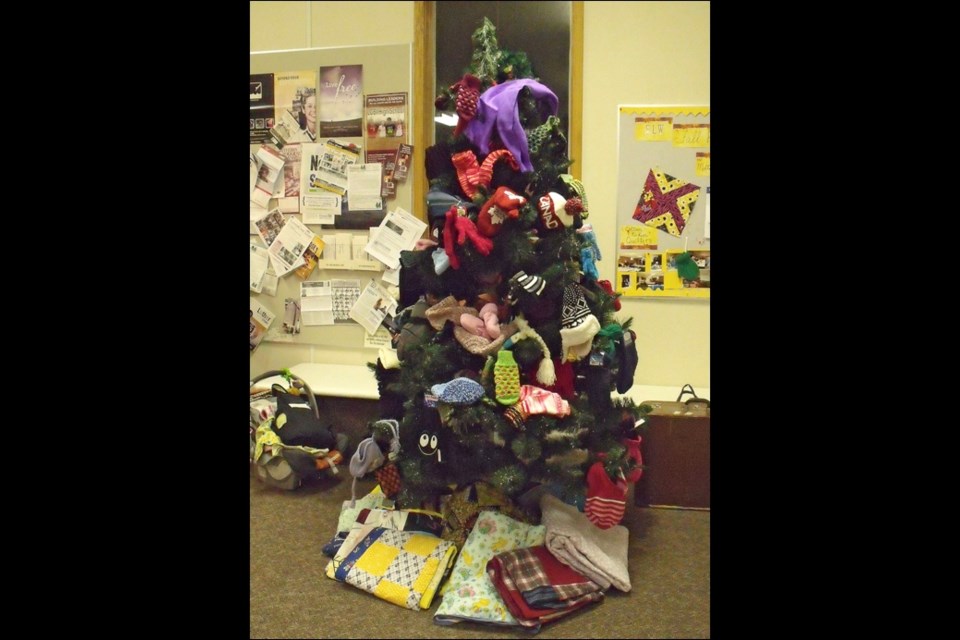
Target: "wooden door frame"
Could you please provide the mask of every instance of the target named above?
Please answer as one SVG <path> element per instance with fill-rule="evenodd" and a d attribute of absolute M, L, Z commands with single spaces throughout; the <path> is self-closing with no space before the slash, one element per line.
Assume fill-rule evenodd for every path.
<path fill-rule="evenodd" d="M 434 100 L 436 93 L 435 77 L 436 73 L 435 0 L 415 0 L 414 5 L 414 88 L 414 145 L 413 166 L 422 168 L 413 173 L 413 215 L 426 222 L 426 194 L 429 187 L 423 171 L 426 149 L 433 144 L 432 137 L 435 113 Z M 569 172 L 577 179 L 581 179 L 582 135 L 583 39 L 583 25 L 584 1 L 571 1 L 570 94 L 569 149 L 569 157 L 574 160 Z"/>

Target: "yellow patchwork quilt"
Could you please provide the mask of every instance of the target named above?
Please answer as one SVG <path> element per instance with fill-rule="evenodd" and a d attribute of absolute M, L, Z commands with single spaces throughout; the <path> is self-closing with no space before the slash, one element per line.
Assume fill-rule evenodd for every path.
<path fill-rule="evenodd" d="M 451 567 L 457 553 L 456 544 L 428 534 L 367 525 L 354 529 L 341 546 L 336 555 L 326 568 L 326 576 L 350 584 L 394 604 L 414 610 L 430 608 L 433 598 Z"/>

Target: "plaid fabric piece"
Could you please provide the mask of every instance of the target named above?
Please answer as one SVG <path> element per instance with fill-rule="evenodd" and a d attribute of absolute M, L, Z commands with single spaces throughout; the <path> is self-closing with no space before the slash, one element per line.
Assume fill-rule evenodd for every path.
<path fill-rule="evenodd" d="M 604 594 L 598 585 L 556 560 L 544 546 L 517 549 L 494 556 L 487 564 L 487 572 L 512 615 L 525 627 L 537 629 L 544 623 L 560 618 L 590 603 L 602 599 Z M 528 592 L 534 600 L 537 604 L 529 602 L 526 597 Z"/>

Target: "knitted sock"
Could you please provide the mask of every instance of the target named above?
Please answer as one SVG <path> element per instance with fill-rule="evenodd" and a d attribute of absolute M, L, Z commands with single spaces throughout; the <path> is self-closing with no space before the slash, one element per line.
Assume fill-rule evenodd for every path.
<path fill-rule="evenodd" d="M 612 404 L 610 395 L 611 385 L 611 373 L 608 368 L 600 366 L 584 366 L 583 369 L 585 376 L 582 389 L 587 394 L 590 408 L 592 412 L 596 414 L 607 411 Z"/>
<path fill-rule="evenodd" d="M 626 481 L 630 483 L 635 483 L 641 478 L 643 471 L 642 466 L 643 462 L 640 447 L 642 438 L 638 435 L 635 439 L 623 438 L 622 443 L 627 447 L 627 457 L 635 462 L 637 466 L 626 476 Z"/>
<path fill-rule="evenodd" d="M 508 350 L 500 350 L 494 368 L 495 391 L 497 401 L 504 405 L 514 405 L 519 399 L 520 386 L 519 379 L 519 370 L 512 352 Z"/>
<path fill-rule="evenodd" d="M 452 155 L 451 160 L 456 170 L 459 183 L 463 191 L 471 200 L 477 192 L 477 187 L 480 183 L 480 166 L 473 151 L 468 150 Z"/>
<path fill-rule="evenodd" d="M 617 341 L 617 347 L 620 364 L 619 370 L 617 375 L 616 388 L 617 392 L 622 394 L 625 393 L 633 386 L 635 369 L 638 363 L 638 356 L 635 341 L 636 336 L 634 330 L 628 330 L 623 333 L 622 341 Z"/>
<path fill-rule="evenodd" d="M 602 461 L 596 461 L 589 470 L 586 477 L 587 487 L 587 497 L 585 501 L 585 513 L 590 521 L 600 529 L 607 529 L 620 523 L 625 513 L 627 488 L 625 483 L 618 482 L 614 483 L 607 474 Z"/>

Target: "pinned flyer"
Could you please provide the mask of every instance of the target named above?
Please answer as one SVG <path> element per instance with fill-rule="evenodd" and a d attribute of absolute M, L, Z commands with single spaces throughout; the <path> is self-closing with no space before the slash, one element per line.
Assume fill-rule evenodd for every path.
<path fill-rule="evenodd" d="M 392 316 L 396 315 L 397 307 L 397 302 L 388 291 L 374 280 L 370 281 L 350 311 L 350 318 L 361 324 L 369 335 L 374 335 L 388 314 Z"/>
<path fill-rule="evenodd" d="M 392 269 L 398 268 L 400 253 L 405 250 L 413 250 L 417 240 L 422 237 L 427 228 L 427 224 L 421 221 L 403 209 L 398 207 L 395 211 L 388 212 L 379 226 L 376 234 L 367 245 L 365 250 L 369 255 L 382 262 Z"/>
<path fill-rule="evenodd" d="M 286 222 L 271 244 L 268 249 L 271 261 L 279 276 L 283 276 L 305 263 L 303 255 L 310 245 L 314 238 L 313 232 L 297 219 L 291 217 Z"/>

